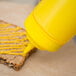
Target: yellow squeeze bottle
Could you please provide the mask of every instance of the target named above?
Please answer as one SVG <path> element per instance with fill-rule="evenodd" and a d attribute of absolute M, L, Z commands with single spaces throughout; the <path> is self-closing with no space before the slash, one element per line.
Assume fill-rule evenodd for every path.
<path fill-rule="evenodd" d="M 75 36 L 76 32 L 76 18 L 75 20 L 76 16 L 75 17 L 76 13 L 76 0 L 42 0 L 36 7 L 32 12 L 28 18 L 26 19 L 25 24 L 26 29 L 27 33 L 27 36 L 29 40 L 32 44 L 31 46 L 34 46 L 41 50 L 55 51 L 60 48 L 60 47 L 66 43 L 74 36 Z"/>

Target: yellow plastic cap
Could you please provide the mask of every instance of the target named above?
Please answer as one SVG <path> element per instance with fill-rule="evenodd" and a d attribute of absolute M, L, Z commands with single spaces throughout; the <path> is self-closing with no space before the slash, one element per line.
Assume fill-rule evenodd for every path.
<path fill-rule="evenodd" d="M 33 13 L 31 13 L 31 14 L 27 19 L 25 22 L 26 32 L 27 32 L 27 36 L 30 42 L 36 47 L 41 50 L 44 50 L 51 51 L 51 52 L 55 51 L 61 47 L 61 45 L 60 45 L 51 37 L 46 33 L 44 29 L 41 28 L 39 24 L 35 21 L 35 19 L 33 15 Z M 31 20 L 30 21 L 30 19 L 31 19 Z"/>

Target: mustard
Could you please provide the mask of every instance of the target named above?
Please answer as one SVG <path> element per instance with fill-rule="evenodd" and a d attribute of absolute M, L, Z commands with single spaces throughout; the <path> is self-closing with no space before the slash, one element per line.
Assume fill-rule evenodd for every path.
<path fill-rule="evenodd" d="M 6 54 L 13 55 L 17 55 L 26 56 L 28 52 L 29 53 L 34 47 L 31 43 L 26 41 L 27 39 L 27 37 L 21 38 L 23 39 L 16 38 L 16 36 L 19 36 L 26 35 L 26 32 L 16 32 L 21 29 L 20 27 L 10 28 L 6 28 L 8 27 L 12 24 L 0 24 L 0 35 L 3 35 L 1 36 L 0 37 L 0 54 Z M 10 43 L 13 45 L 8 44 Z M 15 32 L 10 32 L 13 31 Z M 7 36 L 2 36 L 5 35 Z M 17 43 L 19 44 L 14 44 Z M 9 33 L 9 37 L 8 35 Z M 4 45 L 3 46 L 3 44 L 4 44 Z"/>

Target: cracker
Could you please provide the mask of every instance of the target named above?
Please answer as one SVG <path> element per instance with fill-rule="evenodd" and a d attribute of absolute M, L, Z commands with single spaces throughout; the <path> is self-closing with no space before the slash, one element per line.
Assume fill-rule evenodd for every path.
<path fill-rule="evenodd" d="M 33 50 L 29 50 L 31 51 L 29 52 L 24 56 L 20 55 L 16 55 L 6 54 L 0 54 L 0 63 L 4 64 L 14 69 L 15 70 L 19 70 L 23 65 L 26 59 L 34 52 L 35 52 L 35 48 L 31 49 Z M 21 28 L 17 31 L 16 32 L 24 33 L 22 32 L 26 33 L 26 31 L 22 28 L 18 26 L 11 24 L 9 24 L 11 25 L 7 27 L 9 28 Z M 21 38 L 22 40 L 22 38 L 26 37 L 25 34 L 23 35 L 18 35 L 17 37 Z M 18 51 L 19 49 L 19 54 L 21 49 L 21 53 L 23 48 L 24 48 L 24 46 L 27 47 L 26 45 L 22 46 L 21 48 L 17 49 Z M 0 19 L 0 24 L 8 24 L 8 23 L 1 20 Z M 10 31 L 15 33 L 15 30 L 12 30 Z M 19 44 L 19 43 L 17 44 L 18 46 Z M 14 47 L 10 48 L 13 49 L 13 48 Z M 22 45 L 21 42 L 20 43 Z M 8 47 L 10 47 L 9 45 Z M 3 48 L 5 48 L 4 46 Z M 10 26 L 11 26 L 12 27 L 10 27 Z M 0 27 L 0 29 L 1 29 L 1 28 Z M 7 36 L 8 36 L 8 35 L 7 34 Z M 9 42 L 9 39 L 8 40 Z M 0 41 L 1 41 L 1 40 L 0 39 Z M 24 39 L 24 41 L 25 41 L 25 40 Z M 1 44 L 0 43 L 0 45 L 1 45 Z M 12 45 L 13 45 L 13 44 L 12 43 Z M 0 46 L 0 48 L 1 48 L 1 47 Z M 1 50 L 0 49 L 0 51 L 1 51 Z M 6 51 L 6 50 L 5 49 L 5 51 Z M 18 52 L 17 51 L 17 53 L 18 53 Z M 24 36 L 24 37 L 23 37 L 23 36 Z"/>

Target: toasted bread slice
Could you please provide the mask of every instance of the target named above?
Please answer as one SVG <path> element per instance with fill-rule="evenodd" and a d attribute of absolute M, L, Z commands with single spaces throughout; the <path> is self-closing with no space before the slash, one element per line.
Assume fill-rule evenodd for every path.
<path fill-rule="evenodd" d="M 26 43 L 24 42 L 29 40 L 26 40 L 25 41 L 26 34 L 24 33 L 26 33 L 24 29 L 18 26 L 11 24 L 10 25 L 8 23 L 1 20 L 0 21 L 0 51 L 6 51 L 10 50 L 8 51 L 12 50 L 16 50 L 18 51 L 14 53 L 19 53 L 23 52 L 24 48 L 28 47 L 26 46 L 28 45 L 23 44 Z M 30 53 L 29 51 L 25 56 L 20 55 L 8 54 L 0 54 L 0 63 L 4 64 L 14 69 L 15 70 L 19 70 L 21 68 L 28 56 L 32 54 L 35 50 L 33 48 L 31 51 L 30 49 Z M 9 25 L 8 27 L 4 27 L 3 25 L 7 25 L 5 24 Z M 22 41 L 18 41 L 18 42 L 17 44 L 17 39 L 20 40 Z M 16 38 L 16 43 L 15 41 L 14 43 L 15 40 L 12 39 Z M 14 37 L 15 32 L 16 34 Z M 23 39 L 24 37 L 24 41 Z M 9 30 L 10 29 L 12 30 Z"/>

